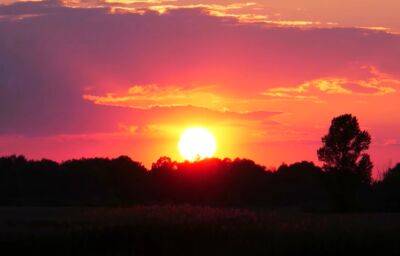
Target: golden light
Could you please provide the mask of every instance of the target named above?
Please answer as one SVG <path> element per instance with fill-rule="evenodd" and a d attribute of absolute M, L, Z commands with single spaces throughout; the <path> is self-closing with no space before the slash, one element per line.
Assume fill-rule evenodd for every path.
<path fill-rule="evenodd" d="M 193 161 L 211 157 L 213 156 L 216 150 L 216 142 L 214 137 L 211 132 L 204 128 L 198 127 L 191 128 L 187 128 L 182 134 L 179 141 L 178 145 L 180 153 L 185 160 Z"/>

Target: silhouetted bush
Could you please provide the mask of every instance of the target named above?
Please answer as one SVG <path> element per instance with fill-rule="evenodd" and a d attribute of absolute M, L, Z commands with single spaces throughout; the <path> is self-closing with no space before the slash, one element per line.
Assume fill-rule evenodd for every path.
<path fill-rule="evenodd" d="M 325 174 L 320 167 L 311 162 L 304 161 L 288 165 L 284 164 L 279 167 L 275 175 L 274 187 L 275 198 L 280 204 L 293 205 L 310 208 L 326 208 L 328 203 L 328 196 L 325 181 Z M 280 191 L 279 195 L 275 194 Z"/>
<path fill-rule="evenodd" d="M 377 202 L 382 206 L 380 207 L 389 210 L 400 210 L 400 162 L 396 166 L 390 169 L 386 172 L 382 181 L 378 182 L 375 186 L 375 192 L 377 195 Z"/>

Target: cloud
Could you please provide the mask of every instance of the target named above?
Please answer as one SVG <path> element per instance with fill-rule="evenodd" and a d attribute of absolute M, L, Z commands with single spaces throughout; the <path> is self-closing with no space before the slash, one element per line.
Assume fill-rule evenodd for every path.
<path fill-rule="evenodd" d="M 56 14 L 69 13 L 86 12 L 90 12 L 107 11 L 107 8 L 100 6 L 91 6 L 94 8 L 79 8 L 75 10 L 71 8 L 66 8 L 62 1 L 56 0 L 45 0 L 41 1 L 22 1 L 7 5 L 0 5 L 0 16 L 9 16 L 9 17 L 25 15 L 37 15 Z"/>
<path fill-rule="evenodd" d="M 376 96 L 383 96 L 383 95 L 395 93 L 400 85 L 400 81 L 392 76 L 381 72 L 374 67 L 370 66 L 366 66 L 361 69 L 367 69 L 372 76 L 365 80 L 353 80 L 345 77 L 329 78 L 322 78 L 309 81 L 294 87 L 281 87 L 271 88 L 261 94 L 267 96 L 281 98 L 286 98 L 300 100 L 309 100 L 318 101 L 324 95 L 341 95 Z"/>
<path fill-rule="evenodd" d="M 134 4 L 138 3 L 143 4 L 159 4 L 171 2 L 175 2 L 178 0 L 106 0 L 103 2 L 108 3 L 112 3 L 129 4 Z"/>
<path fill-rule="evenodd" d="M 112 93 L 108 93 L 104 96 L 99 96 L 87 94 L 83 95 L 84 99 L 97 105 L 105 106 L 120 107 L 130 109 L 133 115 L 142 116 L 141 120 L 131 121 L 135 124 L 139 124 L 141 128 L 148 123 L 157 123 L 158 125 L 178 122 L 185 125 L 189 125 L 193 123 L 223 123 L 238 124 L 242 125 L 243 121 L 250 122 L 254 121 L 267 123 L 270 117 L 276 115 L 280 114 L 280 112 L 266 111 L 243 111 L 241 112 L 229 110 L 236 104 L 245 99 L 237 98 L 226 98 L 222 95 L 218 95 L 210 91 L 213 87 L 185 88 L 174 86 L 161 87 L 153 84 L 154 85 L 135 85 L 129 88 L 127 93 L 119 95 Z M 131 130 L 131 125 L 126 129 Z"/>
<path fill-rule="evenodd" d="M 166 12 L 171 10 L 182 9 L 202 9 L 210 11 L 210 15 L 211 14 L 218 16 L 231 16 L 229 15 L 228 15 L 227 11 L 234 10 L 239 10 L 248 7 L 256 5 L 256 3 L 251 2 L 248 2 L 244 3 L 235 3 L 223 5 L 219 4 L 198 4 L 176 5 L 171 5 L 173 4 L 168 5 L 164 4 L 165 5 L 157 5 L 149 6 L 148 9 L 156 11 L 162 14 Z M 234 16 L 236 15 L 231 14 Z"/>
<path fill-rule="evenodd" d="M 245 1 L 220 4 L 206 2 L 200 3 L 196 1 L 166 0 L 95 0 L 91 1 L 71 0 L 46 0 L 42 1 L 15 2 L 15 4 L 3 6 L 0 17 L 7 17 L 14 20 L 45 14 L 56 13 L 67 10 L 62 7 L 71 7 L 81 9 L 93 9 L 102 10 L 106 12 L 116 14 L 130 13 L 143 14 L 154 12 L 161 14 L 176 10 L 184 10 L 193 9 L 201 11 L 213 16 L 217 17 L 234 19 L 242 23 L 256 23 L 268 26 L 295 27 L 331 28 L 332 27 L 344 27 L 335 22 L 323 22 L 314 20 L 300 19 L 282 19 L 281 14 L 261 3 L 257 2 L 249 2 Z M 359 26 L 359 28 L 390 32 L 389 28 L 374 26 Z"/>
<path fill-rule="evenodd" d="M 400 146 L 400 141 L 396 139 L 388 139 L 384 141 L 383 145 L 386 146 Z"/>
<path fill-rule="evenodd" d="M 376 30 L 383 30 L 393 33 L 398 33 L 400 30 L 400 23 L 396 12 L 400 7 L 400 3 L 395 0 L 387 0 L 384 5 L 374 0 L 368 0 L 368 4 L 360 5 L 358 0 L 348 0 L 345 5 L 339 1 L 332 1 L 323 4 L 317 1 L 303 1 L 295 3 L 293 1 L 271 0 L 256 0 L 252 1 L 244 0 L 235 1 L 225 0 L 62 0 L 58 2 L 65 6 L 77 8 L 89 8 L 110 7 L 113 11 L 120 12 L 140 12 L 142 13 L 151 8 L 163 12 L 170 10 L 189 8 L 201 8 L 207 10 L 212 15 L 235 18 L 245 22 L 261 22 L 267 25 L 315 27 L 355 27 Z M 21 2 L 21 0 L 1 0 L 2 3 L 9 4 Z"/>
<path fill-rule="evenodd" d="M 156 85 L 148 85 L 144 86 L 140 85 L 136 85 L 129 88 L 127 93 L 121 95 L 117 95 L 114 93 L 108 93 L 104 96 L 99 96 L 87 94 L 83 95 L 84 99 L 94 102 L 95 104 L 130 107 L 134 108 L 147 109 L 158 106 L 158 107 L 181 106 L 193 105 L 193 106 L 223 110 L 225 109 L 225 101 L 228 101 L 222 97 L 207 90 L 209 88 L 183 88 L 176 86 L 161 87 Z"/>
<path fill-rule="evenodd" d="M 191 87 L 171 86 L 161 86 L 154 84 L 148 85 L 135 85 L 131 87 L 125 92 L 119 94 L 110 92 L 103 95 L 84 94 L 82 98 L 97 105 L 132 108 L 136 109 L 149 110 L 156 108 L 167 108 L 190 107 L 225 113 L 235 113 L 249 117 L 248 113 L 260 112 L 252 105 L 261 99 L 254 98 L 242 97 L 225 95 L 221 93 L 214 92 L 216 86 Z"/>

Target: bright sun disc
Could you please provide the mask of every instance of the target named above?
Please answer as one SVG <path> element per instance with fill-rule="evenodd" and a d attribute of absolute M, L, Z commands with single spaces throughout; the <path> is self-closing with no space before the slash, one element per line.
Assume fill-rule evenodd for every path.
<path fill-rule="evenodd" d="M 180 138 L 179 145 L 178 143 L 180 153 L 185 160 L 193 161 L 211 157 L 213 156 L 216 150 L 216 142 L 214 137 L 208 130 L 204 128 L 200 128 L 196 127 L 197 128 L 189 128 L 185 130 L 182 134 Z"/>

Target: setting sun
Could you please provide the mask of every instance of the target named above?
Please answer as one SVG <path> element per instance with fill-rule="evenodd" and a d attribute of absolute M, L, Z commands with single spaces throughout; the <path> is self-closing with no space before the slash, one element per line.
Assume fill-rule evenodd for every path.
<path fill-rule="evenodd" d="M 187 128 L 182 134 L 180 138 L 178 146 L 180 153 L 185 160 L 193 161 L 206 158 L 213 156 L 216 150 L 216 142 L 214 136 L 207 129 L 199 127 L 195 127 L 193 128 Z"/>

